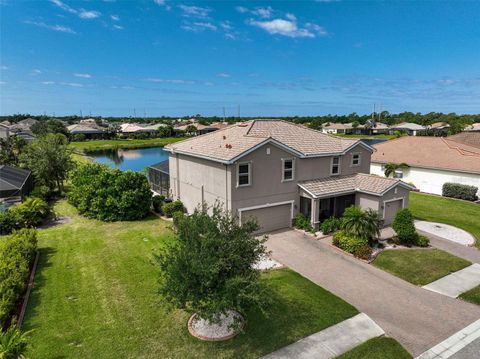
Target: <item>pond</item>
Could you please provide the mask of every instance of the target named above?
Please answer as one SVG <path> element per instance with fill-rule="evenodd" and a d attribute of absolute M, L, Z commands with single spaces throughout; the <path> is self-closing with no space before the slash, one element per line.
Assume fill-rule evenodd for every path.
<path fill-rule="evenodd" d="M 386 139 L 361 139 L 361 141 L 368 145 L 373 146 L 373 145 L 387 141 Z"/>
<path fill-rule="evenodd" d="M 116 168 L 122 170 L 130 170 L 139 172 L 143 171 L 146 167 L 168 159 L 168 153 L 161 147 L 151 147 L 153 148 L 129 149 L 118 149 L 104 150 L 88 152 L 87 155 L 93 158 L 95 162 L 105 164 L 113 168 Z"/>

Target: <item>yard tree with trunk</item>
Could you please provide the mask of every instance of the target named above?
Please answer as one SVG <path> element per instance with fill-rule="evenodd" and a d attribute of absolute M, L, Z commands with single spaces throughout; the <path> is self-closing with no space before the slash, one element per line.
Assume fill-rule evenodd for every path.
<path fill-rule="evenodd" d="M 74 168 L 74 163 L 71 157 L 71 151 L 68 147 L 68 142 L 66 137 L 61 134 L 49 134 L 37 138 L 24 148 L 20 157 L 20 161 L 22 165 L 32 171 L 37 184 L 49 187 L 53 192 L 56 188 L 61 195 L 64 188 L 64 183 L 70 170 Z"/>
<path fill-rule="evenodd" d="M 185 309 L 212 323 L 219 323 L 222 315 L 226 315 L 231 309 L 243 314 L 250 306 L 256 306 L 263 311 L 269 303 L 269 289 L 264 282 L 260 280 L 260 271 L 252 266 L 268 254 L 264 243 L 267 238 L 255 236 L 254 232 L 259 228 L 256 221 L 248 220 L 239 225 L 238 218 L 223 210 L 218 203 L 212 208 L 198 207 L 191 216 L 177 216 L 175 223 L 177 235 L 177 240 L 171 245 L 158 258 L 161 271 L 161 293 L 165 299 L 177 308 Z"/>
<path fill-rule="evenodd" d="M 396 170 L 403 169 L 409 168 L 409 165 L 405 163 L 396 164 L 394 163 L 387 163 L 385 166 L 385 168 L 384 173 L 386 177 L 395 177 Z"/>

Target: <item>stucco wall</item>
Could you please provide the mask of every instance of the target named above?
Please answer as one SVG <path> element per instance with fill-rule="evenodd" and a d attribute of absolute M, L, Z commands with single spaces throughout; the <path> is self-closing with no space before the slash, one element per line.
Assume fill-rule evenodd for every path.
<path fill-rule="evenodd" d="M 364 209 L 368 209 L 369 208 L 374 210 L 378 212 L 379 210 L 380 205 L 381 197 L 377 196 L 375 196 L 363 193 L 358 193 L 357 191 L 356 195 L 355 200 L 356 198 L 355 205 L 359 206 Z"/>
<path fill-rule="evenodd" d="M 442 188 L 444 183 L 449 182 L 471 185 L 478 187 L 479 189 L 478 195 L 480 195 L 480 174 L 466 173 L 456 172 L 443 170 L 429 169 L 415 167 L 411 167 L 403 170 L 403 176 L 402 180 L 408 183 L 413 183 L 420 191 L 430 193 L 441 195 L 442 193 Z M 381 168 L 381 163 L 371 163 L 371 173 L 383 176 L 384 174 Z"/>
<path fill-rule="evenodd" d="M 228 166 L 215 162 L 188 156 L 177 154 L 169 154 L 170 188 L 174 199 L 180 199 L 184 204 L 189 214 L 204 200 L 210 207 L 217 200 L 224 204 L 229 211 L 231 204 L 229 191 L 231 175 Z"/>

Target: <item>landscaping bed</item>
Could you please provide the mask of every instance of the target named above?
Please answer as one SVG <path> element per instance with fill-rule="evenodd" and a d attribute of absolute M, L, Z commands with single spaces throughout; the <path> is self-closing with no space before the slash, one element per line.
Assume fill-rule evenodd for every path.
<path fill-rule="evenodd" d="M 460 295 L 459 298 L 463 299 L 472 303 L 480 305 L 480 285 Z"/>
<path fill-rule="evenodd" d="M 371 339 L 338 357 L 336 359 L 385 359 L 389 358 L 402 359 L 408 359 L 412 357 L 399 343 L 392 338 L 380 337 Z"/>
<path fill-rule="evenodd" d="M 386 250 L 380 253 L 372 263 L 373 265 L 416 285 L 426 285 L 451 273 L 460 270 L 472 264 L 468 261 L 438 249 L 396 249 L 394 250 Z"/>
<path fill-rule="evenodd" d="M 272 289 L 272 305 L 264 316 L 256 307 L 243 314 L 245 321 L 244 332 L 232 339 L 224 342 L 205 342 L 192 337 L 188 332 L 186 324 L 191 313 L 170 308 L 159 295 L 159 270 L 154 255 L 162 252 L 165 245 L 175 240 L 170 224 L 153 215 L 139 221 L 106 223 L 79 216 L 74 208 L 61 200 L 55 207 L 57 215 L 72 217 L 71 223 L 42 230 L 38 234 L 41 255 L 24 323 L 24 330 L 35 329 L 30 335 L 31 348 L 27 356 L 31 358 L 49 358 L 53 357 L 78 358 L 140 357 L 144 358 L 177 357 L 256 358 L 356 315 L 358 311 L 346 302 L 289 269 L 270 270 L 262 274 L 262 278 Z"/>

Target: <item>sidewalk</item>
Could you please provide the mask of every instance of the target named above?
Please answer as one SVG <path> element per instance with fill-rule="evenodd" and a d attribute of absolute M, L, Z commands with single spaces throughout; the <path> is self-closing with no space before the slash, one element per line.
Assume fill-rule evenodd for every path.
<path fill-rule="evenodd" d="M 370 339 L 383 335 L 384 331 L 369 317 L 365 313 L 360 313 L 354 317 L 332 326 L 267 355 L 262 358 L 267 359 L 274 359 L 289 358 L 308 359 L 319 358 L 326 359 L 336 357 L 348 351 Z"/>
<path fill-rule="evenodd" d="M 453 298 L 457 298 L 461 294 L 468 291 L 476 286 L 480 285 L 480 264 L 476 263 L 461 270 L 450 274 L 422 287 L 425 289 L 445 295 Z"/>

